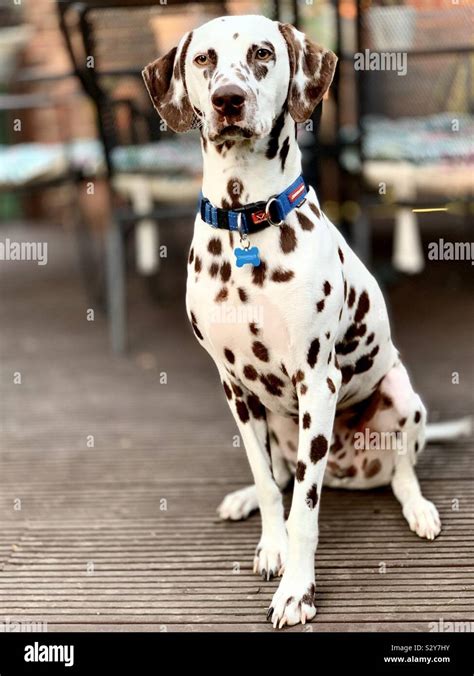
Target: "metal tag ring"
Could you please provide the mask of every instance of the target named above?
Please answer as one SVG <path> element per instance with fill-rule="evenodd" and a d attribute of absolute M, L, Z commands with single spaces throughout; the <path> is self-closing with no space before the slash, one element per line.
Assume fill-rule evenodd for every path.
<path fill-rule="evenodd" d="M 281 220 L 277 222 L 273 221 L 270 214 L 269 209 L 272 202 L 277 202 L 277 201 L 276 197 L 272 196 L 267 202 L 265 208 L 265 214 L 268 221 L 271 225 L 276 226 L 280 226 L 284 224 L 284 220 Z"/>

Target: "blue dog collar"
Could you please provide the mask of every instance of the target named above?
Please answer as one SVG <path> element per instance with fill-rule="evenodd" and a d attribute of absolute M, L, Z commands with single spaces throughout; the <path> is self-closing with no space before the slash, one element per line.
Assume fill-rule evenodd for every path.
<path fill-rule="evenodd" d="M 271 225 L 279 226 L 283 224 L 286 217 L 293 209 L 299 207 L 305 201 L 308 190 L 304 178 L 300 175 L 286 190 L 269 198 L 266 202 L 262 201 L 249 204 L 234 210 L 228 210 L 213 206 L 210 201 L 201 194 L 199 206 L 202 220 L 215 228 L 237 231 L 243 236 L 257 232 Z"/>

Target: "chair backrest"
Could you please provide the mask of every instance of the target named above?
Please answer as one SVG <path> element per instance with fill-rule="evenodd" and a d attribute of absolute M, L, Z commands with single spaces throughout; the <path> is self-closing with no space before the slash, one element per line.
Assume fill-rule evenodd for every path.
<path fill-rule="evenodd" d="M 365 69 L 359 72 L 360 90 L 360 116 L 369 114 L 382 115 L 392 118 L 426 116 L 446 112 L 473 113 L 472 75 L 473 71 L 473 52 L 472 28 L 474 16 L 474 6 L 464 3 L 455 4 L 450 0 L 413 0 L 389 4 L 380 0 L 358 0 L 358 51 L 362 56 L 366 67 L 370 65 L 367 59 L 372 58 L 372 69 Z M 372 56 L 367 56 L 367 49 Z"/>
<path fill-rule="evenodd" d="M 57 0 L 60 24 L 75 72 L 84 90 L 91 99 L 96 109 L 98 128 L 104 148 L 109 176 L 114 172 L 110 154 L 114 147 L 157 140 L 171 132 L 164 129 L 149 102 L 141 77 L 141 71 L 144 66 L 172 47 L 185 31 L 214 16 L 225 13 L 225 0 L 212 0 L 208 2 L 192 3 L 182 0 L 119 0 Z"/>

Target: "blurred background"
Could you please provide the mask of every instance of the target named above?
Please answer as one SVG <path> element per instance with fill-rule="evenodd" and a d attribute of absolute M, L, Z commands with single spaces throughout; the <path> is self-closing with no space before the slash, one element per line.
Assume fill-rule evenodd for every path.
<path fill-rule="evenodd" d="M 153 519 L 160 514 L 159 495 L 167 497 L 178 515 L 186 506 L 183 494 L 208 515 L 226 490 L 223 483 L 240 484 L 249 478 L 244 451 L 234 444 L 235 428 L 222 397 L 215 369 L 192 335 L 184 310 L 186 259 L 200 184 L 201 162 L 198 131 L 179 136 L 167 131 L 151 106 L 140 75 L 142 67 L 175 45 L 186 31 L 217 15 L 257 13 L 292 23 L 340 56 L 337 74 L 328 97 L 298 131 L 306 178 L 316 187 L 321 205 L 382 284 L 392 318 L 394 338 L 434 421 L 473 413 L 473 243 L 474 91 L 473 1 L 469 0 L 247 0 L 200 2 L 132 0 L 0 0 L 0 248 L 2 408 L 1 460 L 4 485 L 3 514 L 14 540 L 27 520 L 42 519 L 46 529 L 60 518 L 100 524 L 105 519 Z M 11 570 L 34 574 L 49 535 L 26 537 L 37 558 L 9 550 Z M 7 260 L 12 243 L 47 243 L 47 265 L 33 260 Z M 441 241 L 468 244 L 454 260 L 442 255 Z M 371 69 L 370 54 L 393 56 L 389 70 L 381 60 Z M 12 511 L 12 503 L 23 496 L 22 510 Z M 203 485 L 208 502 L 199 503 Z"/>

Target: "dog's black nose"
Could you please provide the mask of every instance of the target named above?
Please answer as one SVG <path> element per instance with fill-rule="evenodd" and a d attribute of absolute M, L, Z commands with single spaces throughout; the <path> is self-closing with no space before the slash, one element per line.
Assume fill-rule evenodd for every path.
<path fill-rule="evenodd" d="M 244 91 L 240 87 L 233 85 L 225 85 L 218 88 L 214 93 L 211 100 L 214 108 L 219 114 L 225 117 L 235 117 L 241 114 L 242 109 L 244 105 L 246 96 Z"/>

